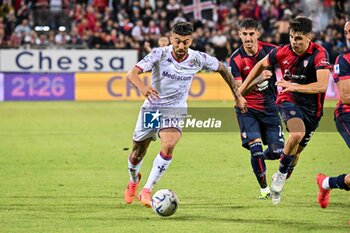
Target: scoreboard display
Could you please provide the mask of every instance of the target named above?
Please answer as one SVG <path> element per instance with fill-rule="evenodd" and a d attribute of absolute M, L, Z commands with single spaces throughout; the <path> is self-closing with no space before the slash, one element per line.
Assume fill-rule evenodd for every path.
<path fill-rule="evenodd" d="M 63 73 L 57 74 L 53 73 L 47 74 L 32 74 L 8 73 L 5 74 L 4 87 L 4 100 L 45 100 L 74 100 L 75 96 L 74 95 L 75 91 L 74 74 L 72 73 Z"/>

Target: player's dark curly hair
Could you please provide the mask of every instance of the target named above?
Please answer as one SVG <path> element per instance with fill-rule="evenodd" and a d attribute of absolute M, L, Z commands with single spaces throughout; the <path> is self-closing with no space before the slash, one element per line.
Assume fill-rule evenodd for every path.
<path fill-rule="evenodd" d="M 296 32 L 300 32 L 304 34 L 307 34 L 312 32 L 312 20 L 311 20 L 308 18 L 303 16 L 299 16 L 289 21 L 289 30 Z"/>
<path fill-rule="evenodd" d="M 244 19 L 240 22 L 239 27 L 241 30 L 242 28 L 251 29 L 260 30 L 260 27 L 258 22 L 252 18 L 246 18 Z"/>
<path fill-rule="evenodd" d="M 179 23 L 175 23 L 172 28 L 172 32 L 179 35 L 184 36 L 191 35 L 193 31 L 193 27 L 191 23 L 187 22 L 177 22 Z"/>

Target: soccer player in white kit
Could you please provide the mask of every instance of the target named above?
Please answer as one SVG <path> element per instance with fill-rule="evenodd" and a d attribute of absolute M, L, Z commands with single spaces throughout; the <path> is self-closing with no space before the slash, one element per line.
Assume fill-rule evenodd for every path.
<path fill-rule="evenodd" d="M 160 125 L 149 127 L 145 126 L 145 114 L 146 110 L 153 112 L 150 122 L 160 117 L 159 109 L 167 109 L 168 113 L 174 111 L 187 108 L 186 102 L 193 77 L 198 72 L 202 70 L 215 71 L 219 72 L 225 81 L 229 86 L 235 98 L 237 107 L 239 107 L 243 113 L 246 112 L 246 101 L 241 95 L 233 79 L 231 72 L 220 62 L 215 58 L 205 53 L 189 49 L 192 43 L 192 36 L 193 28 L 190 23 L 179 22 L 173 26 L 170 40 L 172 44 L 166 47 L 152 49 L 152 52 L 139 61 L 134 68 L 127 73 L 127 78 L 146 98 L 140 111 L 133 137 L 133 147 L 128 159 L 128 167 L 130 176 L 130 180 L 124 194 L 126 204 L 131 204 L 136 196 L 137 189 L 139 185 L 141 177 L 140 168 L 150 142 L 156 140 L 157 134 L 161 141 L 161 150 L 154 160 L 150 174 L 146 183 L 137 197 L 145 207 L 151 207 L 151 192 L 153 187 L 157 183 L 172 161 L 172 156 L 174 148 L 181 137 L 181 126 L 168 124 L 165 126 Z M 151 86 L 145 85 L 138 74 L 152 70 L 152 82 Z M 187 113 L 182 111 L 181 114 Z"/>

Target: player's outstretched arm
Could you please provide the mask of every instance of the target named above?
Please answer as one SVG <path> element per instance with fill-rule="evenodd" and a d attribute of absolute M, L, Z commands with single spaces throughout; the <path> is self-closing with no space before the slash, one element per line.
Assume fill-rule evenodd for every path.
<path fill-rule="evenodd" d="M 155 100 L 159 98 L 159 96 L 157 90 L 156 90 L 150 86 L 144 84 L 140 78 L 139 75 L 141 72 L 141 70 L 137 67 L 135 66 L 134 68 L 127 73 L 127 78 L 131 84 L 135 86 L 149 101 Z"/>
<path fill-rule="evenodd" d="M 247 103 L 243 96 L 242 96 L 234 79 L 231 73 L 225 66 L 223 63 L 219 62 L 219 66 L 218 71 L 222 77 L 229 86 L 235 98 L 237 107 L 240 108 L 241 112 L 243 113 L 247 112 L 247 108 L 246 105 Z"/>
<path fill-rule="evenodd" d="M 269 84 L 268 79 L 272 76 L 272 72 L 269 70 L 264 70 L 258 77 L 253 80 L 245 90 L 245 91 L 241 93 L 244 96 L 248 94 L 254 89 L 257 87 L 259 88 L 256 88 L 260 91 L 262 91 L 268 88 Z M 238 85 L 240 87 L 241 85 L 242 84 Z"/>
<path fill-rule="evenodd" d="M 245 93 L 248 88 L 252 82 L 254 80 L 259 77 L 262 72 L 268 67 L 269 67 L 268 58 L 268 54 L 266 57 L 261 60 L 257 63 L 256 64 L 250 72 L 246 79 L 244 81 L 239 89 L 241 93 Z"/>

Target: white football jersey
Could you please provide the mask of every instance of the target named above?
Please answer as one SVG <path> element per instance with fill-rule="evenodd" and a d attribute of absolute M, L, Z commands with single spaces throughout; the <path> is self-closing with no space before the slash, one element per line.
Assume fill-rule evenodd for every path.
<path fill-rule="evenodd" d="M 160 97 L 159 100 L 150 102 L 146 98 L 143 107 L 186 107 L 187 103 L 186 102 L 193 78 L 196 73 L 202 70 L 213 71 L 217 71 L 219 67 L 219 62 L 216 58 L 204 53 L 190 49 L 189 48 L 187 58 L 180 62 L 177 61 L 172 54 L 173 48 L 171 44 L 170 46 L 158 48 L 154 48 L 151 53 L 146 56 L 136 64 L 143 72 L 152 71 L 152 87 L 158 91 Z"/>

